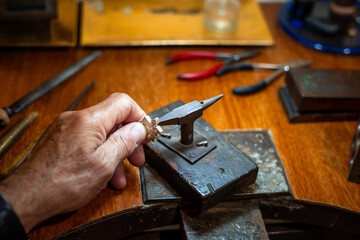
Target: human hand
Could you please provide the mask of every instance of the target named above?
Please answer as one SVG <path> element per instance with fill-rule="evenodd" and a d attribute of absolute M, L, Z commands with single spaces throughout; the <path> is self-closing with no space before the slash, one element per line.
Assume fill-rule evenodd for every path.
<path fill-rule="evenodd" d="M 106 100 L 92 107 L 79 111 L 62 113 L 46 131 L 35 148 L 23 164 L 10 176 L 0 183 L 0 192 L 11 206 L 19 218 L 27 233 L 37 224 L 55 215 L 75 210 L 86 204 L 96 196 L 109 181 L 116 188 L 120 189 L 126 186 L 124 171 L 123 159 L 127 157 L 134 166 L 141 166 L 145 160 L 142 144 L 146 136 L 146 130 L 140 122 L 146 115 L 142 109 L 126 94 L 113 94 Z"/>

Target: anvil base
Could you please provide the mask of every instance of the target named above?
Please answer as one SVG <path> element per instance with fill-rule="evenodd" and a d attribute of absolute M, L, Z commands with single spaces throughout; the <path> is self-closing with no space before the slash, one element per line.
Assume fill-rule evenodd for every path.
<path fill-rule="evenodd" d="M 150 142 L 145 147 L 146 161 L 156 169 L 163 177 L 169 181 L 173 188 L 177 190 L 180 194 L 194 204 L 199 210 L 203 211 L 213 206 L 235 192 L 239 192 L 243 187 L 252 184 L 256 179 L 258 170 L 257 165 L 238 149 L 234 146 L 226 142 L 224 138 L 212 127 L 204 119 L 200 118 L 194 122 L 194 130 L 202 134 L 211 144 L 215 144 L 216 148 L 211 151 L 194 163 L 190 162 L 173 150 L 159 141 Z M 150 118 L 159 117 L 175 108 L 185 104 L 178 101 L 149 114 Z M 169 128 L 178 128 L 178 126 L 172 126 Z M 178 131 L 179 136 L 181 131 Z"/>

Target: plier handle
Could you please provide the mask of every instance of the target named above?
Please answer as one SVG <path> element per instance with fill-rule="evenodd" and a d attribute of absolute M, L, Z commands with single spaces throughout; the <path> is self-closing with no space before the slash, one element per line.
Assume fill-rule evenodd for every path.
<path fill-rule="evenodd" d="M 218 76 L 224 74 L 228 72 L 240 70 L 251 70 L 256 68 L 277 70 L 266 78 L 254 84 L 246 86 L 242 86 L 233 88 L 233 93 L 236 95 L 246 95 L 258 92 L 265 88 L 281 75 L 283 73 L 288 71 L 293 68 L 301 68 L 309 66 L 312 62 L 308 60 L 294 60 L 282 64 L 260 63 L 241 63 L 243 64 L 236 63 L 231 65 L 226 69 L 221 72 L 217 72 Z"/>
<path fill-rule="evenodd" d="M 197 72 L 191 73 L 185 73 L 178 75 L 178 79 L 185 80 L 198 80 L 203 79 L 216 74 L 217 72 L 225 66 L 233 62 L 251 58 L 259 54 L 259 51 L 251 51 L 237 52 L 232 54 L 226 53 L 222 53 L 202 51 L 190 51 L 177 55 L 176 55 L 167 60 L 166 64 L 168 65 L 182 60 L 199 59 L 212 59 L 223 60 L 223 62 L 211 68 L 204 71 Z"/>

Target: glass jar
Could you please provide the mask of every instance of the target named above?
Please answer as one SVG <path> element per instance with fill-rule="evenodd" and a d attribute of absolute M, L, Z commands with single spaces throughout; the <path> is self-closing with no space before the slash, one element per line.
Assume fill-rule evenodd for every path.
<path fill-rule="evenodd" d="M 237 0 L 204 0 L 204 23 L 207 28 L 214 31 L 226 32 L 235 30 L 237 26 L 238 16 L 240 8 L 240 2 Z"/>

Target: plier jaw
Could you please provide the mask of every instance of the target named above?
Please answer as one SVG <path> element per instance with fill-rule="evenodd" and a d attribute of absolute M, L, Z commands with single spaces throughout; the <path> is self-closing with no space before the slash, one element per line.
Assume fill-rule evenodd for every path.
<path fill-rule="evenodd" d="M 239 61 L 247 59 L 252 58 L 260 54 L 260 52 L 256 51 L 245 51 L 241 52 L 237 52 L 230 55 L 232 56 L 228 59 L 229 61 L 229 63 L 237 61 Z"/>
<path fill-rule="evenodd" d="M 209 52 L 203 51 L 191 51 L 180 54 L 176 55 L 167 60 L 166 63 L 168 65 L 182 60 L 199 59 L 210 59 L 223 60 L 223 62 L 215 66 L 210 69 L 204 71 L 192 73 L 186 73 L 178 75 L 178 79 L 183 80 L 198 80 L 206 78 L 216 74 L 217 71 L 226 65 L 236 61 L 238 61 L 254 57 L 260 53 L 257 51 L 251 51 L 237 52 L 232 54 L 226 53 Z"/>

